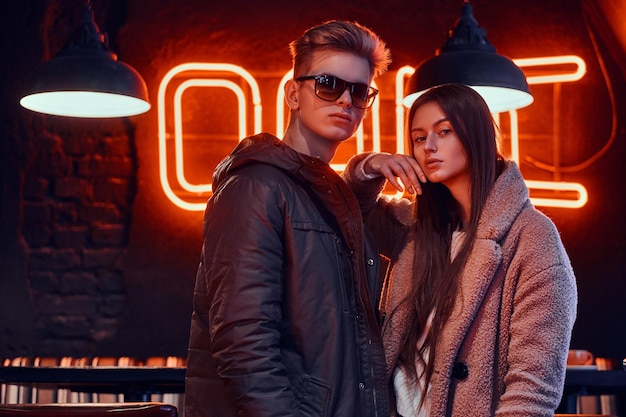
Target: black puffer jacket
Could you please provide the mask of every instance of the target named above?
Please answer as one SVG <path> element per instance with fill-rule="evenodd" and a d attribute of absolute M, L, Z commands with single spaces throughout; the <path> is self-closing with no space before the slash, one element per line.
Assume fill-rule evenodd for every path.
<path fill-rule="evenodd" d="M 379 289 L 378 270 L 382 271 L 376 249 L 365 243 L 361 214 L 355 196 L 331 167 L 318 159 L 298 153 L 270 134 L 261 134 L 242 141 L 235 151 L 220 163 L 213 177 L 214 194 L 207 205 L 204 228 L 205 241 L 196 281 L 189 347 L 185 397 L 185 417 L 288 416 L 385 417 L 390 414 L 384 356 L 375 309 Z M 320 202 L 328 209 L 320 210 Z"/>

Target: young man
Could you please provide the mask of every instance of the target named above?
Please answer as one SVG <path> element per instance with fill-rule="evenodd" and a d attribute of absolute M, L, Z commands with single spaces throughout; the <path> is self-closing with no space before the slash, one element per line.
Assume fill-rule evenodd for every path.
<path fill-rule="evenodd" d="M 285 99 L 291 110 L 288 128 L 282 140 L 266 133 L 244 139 L 216 168 L 213 178 L 214 193 L 207 206 L 204 225 L 204 244 L 196 280 L 186 376 L 185 417 L 274 416 L 341 416 L 350 417 L 387 416 L 390 410 L 384 357 L 376 312 L 379 260 L 376 248 L 365 239 L 362 219 L 356 197 L 329 165 L 338 146 L 353 135 L 378 92 L 370 86 L 373 78 L 385 72 L 390 61 L 390 51 L 374 32 L 354 22 L 330 21 L 310 29 L 291 44 L 294 78 L 285 84 Z"/>

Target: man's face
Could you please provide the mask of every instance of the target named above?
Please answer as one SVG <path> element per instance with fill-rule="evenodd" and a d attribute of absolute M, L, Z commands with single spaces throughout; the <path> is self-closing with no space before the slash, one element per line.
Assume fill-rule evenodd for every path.
<path fill-rule="evenodd" d="M 302 126 L 311 135 L 304 134 L 312 139 L 324 140 L 334 142 L 341 142 L 351 137 L 357 129 L 365 114 L 365 109 L 354 107 L 349 88 L 346 88 L 335 101 L 326 101 L 315 94 L 316 81 L 311 79 L 297 82 L 298 88 L 298 111 Z M 325 75 L 332 76 L 351 83 L 360 83 L 369 85 L 371 81 L 369 64 L 367 60 L 347 52 L 329 51 L 319 51 L 314 53 L 308 72 L 297 76 Z"/>

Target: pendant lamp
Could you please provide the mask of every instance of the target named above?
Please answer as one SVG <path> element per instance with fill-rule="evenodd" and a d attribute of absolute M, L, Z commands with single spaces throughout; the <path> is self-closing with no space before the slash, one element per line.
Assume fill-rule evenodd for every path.
<path fill-rule="evenodd" d="M 495 113 L 526 107 L 533 102 L 524 73 L 511 59 L 496 53 L 496 48 L 488 41 L 485 30 L 479 26 L 473 15 L 472 6 L 466 1 L 463 5 L 461 15 L 453 29 L 449 30 L 447 39 L 441 48 L 437 50 L 434 56 L 420 63 L 406 85 L 403 103 L 408 108 L 416 98 L 426 90 L 437 85 L 452 83 L 460 83 L 468 85 L 478 91 L 486 101 L 491 111 Z"/>
<path fill-rule="evenodd" d="M 88 118 L 103 118 L 132 116 L 147 112 L 150 108 L 147 87 L 140 74 L 132 67 L 117 60 L 117 55 L 109 49 L 105 36 L 101 34 L 95 22 L 90 1 L 86 1 L 82 24 L 73 37 L 55 57 L 39 67 L 34 73 L 20 103 L 24 107 L 30 110 L 53 115 Z"/>

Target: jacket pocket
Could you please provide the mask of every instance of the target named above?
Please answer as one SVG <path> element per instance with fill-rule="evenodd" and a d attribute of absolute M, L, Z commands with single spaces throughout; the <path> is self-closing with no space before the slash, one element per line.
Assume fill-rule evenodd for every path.
<path fill-rule="evenodd" d="M 328 415 L 330 392 L 329 387 L 322 382 L 308 375 L 304 375 L 302 381 L 298 397 L 298 407 L 302 416 L 319 417 L 324 417 Z"/>
<path fill-rule="evenodd" d="M 315 251 L 320 254 L 322 253 L 325 255 L 318 255 L 317 264 L 311 266 L 315 271 L 319 271 L 318 276 L 324 279 L 332 281 L 334 283 L 329 285 L 333 293 L 340 291 L 342 312 L 352 312 L 353 298 L 351 295 L 352 289 L 352 274 L 351 255 L 342 239 L 333 228 L 325 223 L 299 221 L 295 221 L 291 224 L 295 230 L 302 233 L 299 238 L 295 238 L 300 246 L 300 251 L 307 252 Z M 323 263 L 323 269 L 319 263 Z"/>

